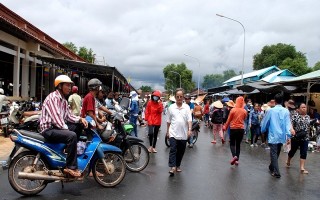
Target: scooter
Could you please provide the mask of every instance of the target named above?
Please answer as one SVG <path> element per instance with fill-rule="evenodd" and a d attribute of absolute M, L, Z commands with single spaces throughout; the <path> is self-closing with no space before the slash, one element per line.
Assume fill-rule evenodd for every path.
<path fill-rule="evenodd" d="M 196 142 L 198 138 L 198 135 L 200 131 L 200 122 L 198 120 L 194 120 L 192 123 L 192 133 L 190 137 L 188 139 L 188 143 L 190 148 L 194 147 L 193 146 Z M 167 147 L 170 147 L 170 141 L 168 136 L 166 136 L 165 139 L 165 143 Z"/>
<path fill-rule="evenodd" d="M 61 181 L 63 187 L 63 182 L 83 181 L 85 176 L 87 176 L 91 170 L 95 180 L 104 187 L 113 187 L 119 184 L 123 179 L 126 172 L 125 163 L 121 154 L 122 150 L 114 146 L 103 143 L 97 131 L 91 128 L 85 130 L 87 135 L 91 136 L 90 140 L 86 142 L 86 147 L 83 154 L 77 156 L 78 168 L 83 175 L 82 177 L 78 178 L 63 173 L 63 170 L 66 166 L 66 155 L 64 151 L 66 145 L 63 143 L 50 143 L 42 136 L 37 133 L 24 130 L 18 130 L 14 129 L 10 137 L 16 146 L 11 154 L 10 163 L 8 171 L 8 175 L 9 183 L 15 191 L 23 195 L 30 196 L 35 195 L 42 191 L 50 182 Z"/>
<path fill-rule="evenodd" d="M 109 121 L 113 122 L 113 126 L 112 130 L 105 130 L 101 135 L 102 140 L 108 144 L 116 146 L 120 148 L 125 161 L 126 167 L 129 171 L 135 172 L 139 172 L 146 168 L 148 164 L 150 159 L 148 149 L 143 144 L 143 140 L 130 135 L 133 130 L 133 125 L 127 122 L 129 118 L 127 115 L 127 109 L 129 106 L 129 98 L 123 98 L 119 105 L 115 105 L 115 114 L 111 117 L 109 117 Z"/>

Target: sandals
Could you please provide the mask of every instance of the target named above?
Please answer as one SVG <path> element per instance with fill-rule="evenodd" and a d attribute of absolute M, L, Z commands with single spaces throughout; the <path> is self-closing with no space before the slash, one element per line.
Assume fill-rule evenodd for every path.
<path fill-rule="evenodd" d="M 176 173 L 176 168 L 174 167 L 173 166 L 169 172 L 171 178 L 172 176 L 173 178 L 175 171 Z"/>
<path fill-rule="evenodd" d="M 178 172 L 182 172 L 182 171 L 179 167 L 175 170 Z"/>
<path fill-rule="evenodd" d="M 66 168 L 62 171 L 65 173 L 70 175 L 74 177 L 81 177 L 82 174 L 81 174 L 79 170 L 75 169 L 77 170 L 73 170 L 71 169 Z"/>
<path fill-rule="evenodd" d="M 290 165 L 292 165 L 288 162 L 286 162 L 286 167 L 289 168 L 290 168 Z"/>
<path fill-rule="evenodd" d="M 301 170 L 301 174 L 309 174 L 309 172 L 307 170 L 303 169 Z"/>

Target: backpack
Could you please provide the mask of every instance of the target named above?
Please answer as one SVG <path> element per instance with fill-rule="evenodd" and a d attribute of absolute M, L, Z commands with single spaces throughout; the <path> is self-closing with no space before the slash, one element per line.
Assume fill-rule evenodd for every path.
<path fill-rule="evenodd" d="M 215 109 L 212 114 L 211 122 L 215 124 L 222 124 L 223 122 L 223 113 L 222 109 Z"/>

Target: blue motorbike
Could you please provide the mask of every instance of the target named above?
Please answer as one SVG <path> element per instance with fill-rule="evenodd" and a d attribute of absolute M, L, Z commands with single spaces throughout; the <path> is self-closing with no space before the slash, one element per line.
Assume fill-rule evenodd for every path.
<path fill-rule="evenodd" d="M 66 155 L 64 151 L 66 145 L 62 143 L 49 143 L 40 134 L 24 130 L 18 130 L 14 129 L 10 137 L 15 144 L 16 145 L 11 154 L 10 163 L 8 171 L 8 177 L 10 184 L 14 190 L 23 195 L 29 196 L 39 194 L 50 182 L 61 181 L 63 187 L 63 182 L 81 181 L 92 171 L 95 180 L 101 185 L 105 187 L 112 187 L 118 185 L 124 178 L 126 171 L 126 166 L 123 158 L 121 149 L 117 147 L 103 143 L 97 131 L 93 129 L 86 129 L 86 133 L 90 139 L 86 141 L 86 147 L 83 154 L 78 155 L 78 168 L 84 176 L 76 178 L 63 173 L 63 170 L 66 166 Z"/>

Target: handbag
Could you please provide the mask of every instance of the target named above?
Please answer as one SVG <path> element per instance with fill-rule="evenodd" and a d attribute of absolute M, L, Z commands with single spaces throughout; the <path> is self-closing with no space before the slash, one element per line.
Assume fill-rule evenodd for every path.
<path fill-rule="evenodd" d="M 304 139 L 307 135 L 307 131 L 298 131 L 297 133 L 296 131 L 295 138 L 299 140 Z"/>

